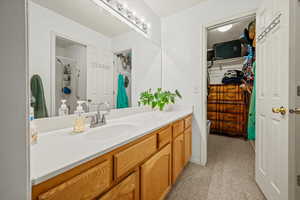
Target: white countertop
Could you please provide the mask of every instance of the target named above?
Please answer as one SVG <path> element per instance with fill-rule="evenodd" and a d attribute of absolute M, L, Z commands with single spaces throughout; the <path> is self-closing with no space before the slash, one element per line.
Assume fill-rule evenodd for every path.
<path fill-rule="evenodd" d="M 89 129 L 84 133 L 71 136 L 72 128 L 63 129 L 41 134 L 36 145 L 31 146 L 31 164 L 30 168 L 31 172 L 31 180 L 33 185 L 36 185 L 88 161 L 100 156 L 117 148 L 131 142 L 164 126 L 188 115 L 193 112 L 193 107 L 181 107 L 168 112 L 147 112 L 131 115 L 116 119 L 109 120 L 107 126 L 114 124 L 129 124 L 134 125 L 135 129 L 129 132 L 124 129 L 124 134 L 121 132 L 116 135 L 100 133 L 103 127 Z M 87 135 L 92 131 L 97 131 L 102 135 L 100 140 L 87 139 Z"/>

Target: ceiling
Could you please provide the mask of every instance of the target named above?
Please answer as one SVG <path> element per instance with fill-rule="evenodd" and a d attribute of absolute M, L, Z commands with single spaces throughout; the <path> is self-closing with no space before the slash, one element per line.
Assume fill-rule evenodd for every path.
<path fill-rule="evenodd" d="M 224 32 L 219 32 L 216 28 L 208 31 L 208 41 L 207 43 L 208 49 L 214 48 L 213 47 L 214 44 L 228 41 L 235 40 L 239 39 L 243 32 L 245 28 L 247 28 L 249 23 L 255 19 L 255 17 L 251 17 L 253 18 L 248 18 L 238 22 L 234 23 L 232 28 L 228 31 Z"/>
<path fill-rule="evenodd" d="M 171 15 L 175 13 L 194 6 L 205 0 L 144 0 L 145 2 L 157 15 L 161 17 L 165 17 Z"/>
<path fill-rule="evenodd" d="M 104 35 L 109 37 L 113 37 L 130 31 L 130 27 L 120 21 L 105 10 L 100 8 L 94 3 L 90 0 L 34 0 L 30 0 L 57 13 L 73 20 L 87 27 Z"/>

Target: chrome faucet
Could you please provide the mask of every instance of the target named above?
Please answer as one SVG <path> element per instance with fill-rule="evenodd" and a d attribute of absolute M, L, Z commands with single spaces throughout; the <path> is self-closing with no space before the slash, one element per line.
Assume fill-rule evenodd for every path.
<path fill-rule="evenodd" d="M 93 115 L 89 116 L 90 118 L 91 116 L 90 128 L 94 128 L 99 127 L 105 125 L 106 125 L 107 121 L 106 119 L 106 115 L 108 115 L 110 111 L 110 106 L 108 102 L 103 102 L 105 103 L 94 104 L 97 105 L 97 113 Z M 105 106 L 106 107 L 102 110 L 101 111 L 101 106 Z M 104 113 L 100 113 L 103 111 L 105 111 Z"/>

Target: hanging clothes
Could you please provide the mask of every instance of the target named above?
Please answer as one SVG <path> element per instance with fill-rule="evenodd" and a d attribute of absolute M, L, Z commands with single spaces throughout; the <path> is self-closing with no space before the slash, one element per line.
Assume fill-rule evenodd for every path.
<path fill-rule="evenodd" d="M 246 58 L 244 63 L 243 66 L 242 70 L 244 74 L 244 79 L 248 84 L 252 84 L 254 80 L 253 66 L 253 62 L 255 55 L 255 53 L 252 46 L 248 45 L 247 47 L 248 51 L 248 55 L 244 57 Z"/>
<path fill-rule="evenodd" d="M 256 79 L 254 79 L 254 81 L 252 93 L 251 97 L 249 110 L 248 123 L 248 139 L 251 140 L 255 140 L 256 136 L 255 130 L 256 112 Z M 254 75 L 255 77 L 256 67 L 256 62 L 253 63 L 253 69 Z"/>
<path fill-rule="evenodd" d="M 31 94 L 35 100 L 35 101 L 32 106 L 33 106 L 34 110 L 34 115 L 35 119 L 42 118 L 46 118 L 48 117 L 48 113 L 46 105 L 46 102 L 44 94 L 44 90 L 42 80 L 39 75 L 33 75 L 31 79 Z"/>
<path fill-rule="evenodd" d="M 118 85 L 117 102 L 117 108 L 127 108 L 129 107 L 128 102 L 128 97 L 126 91 L 125 85 L 124 78 L 122 74 L 119 74 L 118 79 Z"/>

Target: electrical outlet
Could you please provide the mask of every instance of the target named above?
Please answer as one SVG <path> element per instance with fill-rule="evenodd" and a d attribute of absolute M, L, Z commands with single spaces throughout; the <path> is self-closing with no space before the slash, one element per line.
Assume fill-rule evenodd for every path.
<path fill-rule="evenodd" d="M 300 175 L 298 175 L 297 178 L 297 185 L 300 186 Z"/>
<path fill-rule="evenodd" d="M 300 94 L 300 85 L 298 86 L 297 87 L 297 95 L 299 98 Z M 299 0 L 299 1 L 300 1 L 300 0 Z"/>

